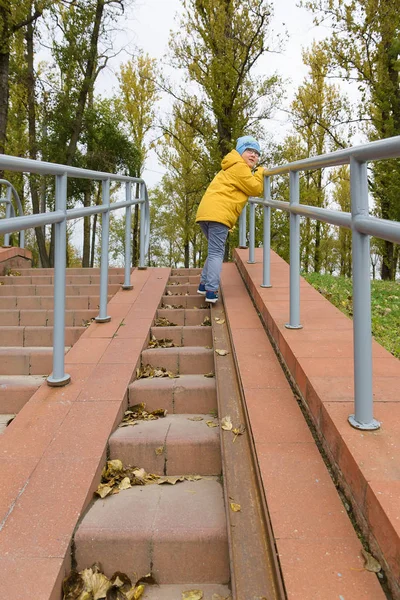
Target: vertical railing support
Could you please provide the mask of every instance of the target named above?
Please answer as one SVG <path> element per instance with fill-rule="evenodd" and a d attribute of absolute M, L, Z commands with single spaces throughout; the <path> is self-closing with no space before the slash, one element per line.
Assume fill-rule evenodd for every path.
<path fill-rule="evenodd" d="M 300 318 L 300 216 L 290 212 L 290 321 L 284 326 L 289 329 L 301 329 Z M 290 206 L 299 204 L 300 193 L 299 186 L 299 171 L 290 171 Z"/>
<path fill-rule="evenodd" d="M 370 260 L 370 240 L 368 235 L 358 232 L 353 226 L 352 231 L 352 262 L 353 284 L 353 327 L 355 414 L 350 415 L 348 419 L 350 424 L 357 429 L 368 430 L 374 430 L 380 428 L 380 422 L 373 418 L 372 363 L 371 303 Z M 351 156 L 350 163 L 351 207 L 352 219 L 369 215 L 367 167 L 366 163 L 361 163 Z"/>
<path fill-rule="evenodd" d="M 11 218 L 12 213 L 12 209 L 11 200 L 12 191 L 10 186 L 7 186 L 6 193 L 5 217 L 6 218 Z M 4 236 L 3 247 L 5 248 L 10 247 L 10 234 L 5 232 Z"/>
<path fill-rule="evenodd" d="M 109 237 L 109 227 L 110 213 L 109 209 L 110 201 L 110 179 L 106 179 L 102 181 L 102 206 L 107 206 L 108 210 L 102 213 L 101 255 L 100 276 L 100 303 L 99 314 L 95 319 L 96 322 L 101 323 L 109 322 L 112 318 L 107 315 L 108 291 L 108 259 Z"/>
<path fill-rule="evenodd" d="M 71 379 L 70 375 L 64 372 L 65 360 L 65 308 L 66 286 L 66 233 L 67 227 L 66 212 L 67 190 L 67 174 L 56 175 L 55 202 L 55 210 L 64 212 L 65 218 L 60 222 L 55 224 L 54 247 L 54 308 L 53 339 L 53 372 L 47 379 L 48 385 L 54 387 L 60 387 L 69 383 Z"/>
<path fill-rule="evenodd" d="M 130 205 L 126 207 L 125 218 L 125 260 L 124 283 L 122 286 L 122 290 L 132 290 L 133 286 L 130 281 L 131 265 L 131 245 L 132 241 L 131 222 L 131 207 Z M 131 202 L 131 182 L 125 183 L 126 201 Z"/>
<path fill-rule="evenodd" d="M 144 270 L 148 267 L 145 266 L 145 244 L 146 222 L 145 191 L 145 187 L 143 183 L 140 186 L 140 199 L 142 199 L 142 203 L 140 205 L 140 245 L 139 268 L 140 270 Z"/>
<path fill-rule="evenodd" d="M 255 203 L 249 201 L 249 260 L 246 262 L 249 264 L 254 264 L 255 262 L 255 208 Z"/>
<path fill-rule="evenodd" d="M 246 236 L 247 214 L 247 203 L 243 208 L 239 218 L 239 248 L 243 249 L 247 249 Z"/>
<path fill-rule="evenodd" d="M 271 206 L 264 206 L 263 211 L 263 281 L 261 285 L 262 288 L 268 288 L 272 287 L 270 281 L 270 254 L 271 220 Z M 271 197 L 271 184 L 270 177 L 266 176 L 264 179 L 264 200 L 269 201 Z"/>

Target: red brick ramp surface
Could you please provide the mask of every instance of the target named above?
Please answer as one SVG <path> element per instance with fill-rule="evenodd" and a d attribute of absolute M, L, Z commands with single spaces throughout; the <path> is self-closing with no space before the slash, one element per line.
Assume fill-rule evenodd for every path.
<path fill-rule="evenodd" d="M 235 251 L 237 263 L 257 306 L 302 397 L 338 479 L 347 496 L 371 552 L 381 563 L 390 581 L 393 598 L 400 598 L 400 511 L 399 507 L 400 487 L 400 362 L 377 343 L 373 341 L 373 370 L 374 416 L 383 423 L 379 431 L 367 432 L 354 429 L 347 422 L 348 415 L 354 412 L 353 391 L 353 361 L 352 322 L 305 281 L 301 280 L 300 292 L 301 300 L 300 321 L 303 326 L 302 330 L 289 330 L 284 326 L 289 320 L 289 266 L 275 254 L 271 253 L 271 289 L 261 288 L 262 276 L 262 249 L 256 249 L 256 264 L 247 264 L 248 252 L 244 250 Z M 278 412 L 275 417 L 261 400 L 258 408 L 255 435 L 263 431 L 270 432 L 270 419 L 277 419 L 274 431 L 266 434 L 276 436 L 281 429 L 287 441 L 291 438 L 290 430 L 298 436 L 298 429 L 291 417 L 295 409 L 293 403 L 278 397 L 272 401 Z M 286 458 L 275 467 L 270 464 L 271 478 L 274 467 L 278 473 L 286 471 L 288 461 L 297 465 L 294 482 L 306 468 L 297 450 L 292 462 L 290 452 L 296 447 L 286 444 Z M 295 505 L 313 505 L 313 498 L 305 499 L 292 489 L 286 476 L 283 484 L 288 499 L 293 494 L 302 500 Z M 257 367 L 266 384 L 274 381 L 275 373 L 267 375 L 266 368 L 253 361 L 252 376 Z M 252 379 L 242 364 L 240 368 L 243 384 Z M 260 450 L 260 465 L 269 464 Z M 333 520 L 324 514 L 323 523 L 327 526 Z M 288 546 L 308 542 L 300 540 L 287 542 Z M 224 276 L 224 288 L 230 285 L 230 279 Z M 297 561 L 293 552 L 289 561 Z M 256 388 L 251 394 L 259 395 Z M 298 443 L 299 450 L 305 448 Z M 358 568 L 356 564 L 348 568 Z"/>

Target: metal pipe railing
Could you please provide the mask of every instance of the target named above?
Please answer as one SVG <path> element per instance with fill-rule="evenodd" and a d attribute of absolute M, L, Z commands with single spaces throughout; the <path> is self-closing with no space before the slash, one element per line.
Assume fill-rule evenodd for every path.
<path fill-rule="evenodd" d="M 131 240 L 131 206 L 138 203 L 141 208 L 140 231 L 140 268 L 144 269 L 150 234 L 150 217 L 149 202 L 146 185 L 142 179 L 88 170 L 62 165 L 0 155 L 0 169 L 42 174 L 55 176 L 55 211 L 30 215 L 22 215 L 22 207 L 17 193 L 9 182 L 0 179 L 0 183 L 7 184 L 6 212 L 9 205 L 12 211 L 11 193 L 13 193 L 21 216 L 13 217 L 9 212 L 5 219 L 0 220 L 0 232 L 9 235 L 10 233 L 51 224 L 55 224 L 54 293 L 53 364 L 53 372 L 46 380 L 50 386 L 62 386 L 68 384 L 71 378 L 69 374 L 65 373 L 65 302 L 66 280 L 66 245 L 67 241 L 66 230 L 67 221 L 96 214 L 102 214 L 99 315 L 94 319 L 100 323 L 108 322 L 111 317 L 107 315 L 108 282 L 109 228 L 111 211 L 124 208 L 126 213 L 125 234 L 125 273 L 123 289 L 133 289 L 130 284 Z M 91 179 L 102 182 L 102 206 L 67 209 L 67 187 L 68 177 Z M 115 181 L 125 183 L 125 200 L 110 204 L 110 189 L 111 181 Z M 141 190 L 140 197 L 132 200 L 131 188 L 134 184 L 139 185 Z"/>
<path fill-rule="evenodd" d="M 12 204 L 12 197 L 13 195 L 16 205 L 18 214 L 21 216 L 23 215 L 23 210 L 21 202 L 18 193 L 14 187 L 9 181 L 0 178 L 0 186 L 4 184 L 7 188 L 6 197 L 4 200 L 0 198 L 0 202 L 6 202 L 6 213 L 5 218 L 13 218 L 16 214 L 14 208 Z M 5 232 L 4 238 L 4 242 L 3 247 L 9 247 L 10 241 L 10 234 Z M 23 248 L 25 247 L 25 236 L 24 231 L 20 231 L 20 247 Z"/>
<path fill-rule="evenodd" d="M 353 250 L 352 254 L 353 292 L 354 384 L 355 394 L 354 413 L 347 418 L 353 427 L 364 430 L 372 430 L 380 427 L 380 422 L 373 417 L 371 305 L 370 258 L 370 235 L 392 242 L 400 244 L 400 223 L 369 216 L 368 197 L 367 162 L 381 159 L 396 158 L 400 156 L 400 135 L 392 138 L 381 140 L 268 169 L 265 174 L 263 199 L 250 198 L 250 211 L 257 204 L 262 205 L 264 210 L 263 245 L 263 280 L 262 287 L 270 287 L 269 273 L 270 237 L 270 216 L 266 209 L 278 209 L 290 213 L 290 320 L 286 327 L 300 329 L 300 246 L 299 217 L 303 216 L 352 230 Z M 299 204 L 299 171 L 350 164 L 351 196 L 351 213 L 347 213 Z M 270 198 L 270 178 L 274 175 L 288 174 L 290 179 L 290 203 Z M 250 219 L 249 246 L 249 262 L 253 262 L 255 250 L 255 219 Z M 243 228 L 246 223 L 243 219 L 241 234 L 245 240 L 246 232 Z"/>

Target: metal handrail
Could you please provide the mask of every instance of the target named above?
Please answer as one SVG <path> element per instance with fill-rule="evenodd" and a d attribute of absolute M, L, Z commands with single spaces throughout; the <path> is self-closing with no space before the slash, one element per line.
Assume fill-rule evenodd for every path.
<path fill-rule="evenodd" d="M 13 185 L 8 181 L 4 179 L 0 179 L 0 185 L 5 185 L 7 189 L 6 194 L 6 198 L 0 199 L 0 203 L 6 203 L 6 211 L 5 218 L 9 218 L 15 215 L 15 211 L 12 202 L 12 197 L 13 195 L 16 204 L 19 215 L 21 216 L 24 214 L 22 205 L 17 191 Z M 25 247 L 25 232 L 21 230 L 20 239 L 20 247 L 23 248 Z M 10 241 L 9 233 L 4 234 L 4 247 L 9 247 Z"/>
<path fill-rule="evenodd" d="M 349 422 L 355 429 L 372 430 L 380 428 L 380 422 L 373 417 L 371 298 L 370 265 L 370 235 L 392 242 L 400 244 L 400 222 L 384 220 L 369 215 L 368 195 L 367 162 L 400 157 L 400 136 L 389 138 L 302 160 L 265 170 L 264 199 L 249 198 L 249 263 L 255 263 L 255 204 L 263 205 L 263 279 L 261 287 L 270 288 L 270 260 L 271 208 L 289 212 L 290 218 L 290 317 L 286 327 L 292 329 L 301 329 L 300 318 L 300 215 L 352 230 L 353 323 L 354 353 L 354 413 L 348 417 Z M 343 212 L 300 204 L 299 171 L 343 165 L 350 163 L 351 213 Z M 271 200 L 271 176 L 289 173 L 290 181 L 290 202 Z M 246 210 L 243 210 L 239 222 L 239 242 L 241 247 L 246 247 Z"/>
<path fill-rule="evenodd" d="M 21 216 L 11 216 L 11 193 L 14 188 L 9 182 L 0 179 L 0 183 L 7 184 L 6 217 L 0 221 L 0 233 L 7 235 L 11 233 L 50 224 L 55 224 L 54 245 L 54 315 L 53 338 L 53 372 L 47 379 L 47 383 L 52 386 L 63 386 L 69 383 L 72 378 L 65 371 L 65 304 L 66 282 L 66 229 L 68 220 L 102 213 L 102 221 L 100 275 L 100 292 L 99 313 L 95 320 L 99 323 L 109 322 L 112 318 L 107 315 L 108 287 L 109 222 L 111 211 L 125 208 L 125 264 L 123 290 L 133 289 L 130 280 L 131 246 L 131 207 L 137 204 L 141 206 L 140 215 L 140 249 L 139 268 L 145 268 L 150 235 L 150 215 L 148 195 L 146 185 L 143 179 L 39 161 L 4 155 L 0 155 L 0 170 L 7 170 L 55 176 L 55 210 L 41 214 L 22 215 L 22 206 L 16 202 Z M 67 183 L 68 177 L 97 180 L 102 182 L 102 202 L 101 206 L 67 209 Z M 125 183 L 125 200 L 110 204 L 110 181 Z M 132 199 L 132 185 L 139 185 L 139 198 Z"/>

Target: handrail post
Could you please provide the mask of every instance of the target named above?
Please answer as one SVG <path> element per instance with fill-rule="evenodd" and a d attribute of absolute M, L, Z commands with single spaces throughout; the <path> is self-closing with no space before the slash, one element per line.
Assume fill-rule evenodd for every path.
<path fill-rule="evenodd" d="M 145 204 L 146 198 L 145 188 L 145 184 L 141 183 L 140 186 L 140 199 L 143 201 L 140 205 L 140 245 L 139 268 L 140 270 L 144 270 L 148 267 L 145 266 L 145 245 L 146 223 L 146 208 Z"/>
<path fill-rule="evenodd" d="M 247 247 L 246 240 L 246 236 L 247 214 L 247 203 L 243 208 L 239 218 L 239 248 L 244 249 L 248 248 Z"/>
<path fill-rule="evenodd" d="M 271 207 L 264 205 L 263 212 L 263 282 L 260 287 L 264 288 L 268 288 L 272 287 L 270 280 L 270 256 L 271 224 Z M 271 199 L 271 185 L 270 176 L 266 176 L 264 179 L 264 200 L 267 201 Z"/>
<path fill-rule="evenodd" d="M 5 218 L 11 218 L 12 211 L 11 200 L 11 195 L 12 191 L 10 186 L 8 186 L 7 185 L 6 196 Z M 4 234 L 3 248 L 7 248 L 10 247 L 10 236 L 9 232 Z"/>
<path fill-rule="evenodd" d="M 353 284 L 353 327 L 355 414 L 348 416 L 348 422 L 355 428 L 365 430 L 374 430 L 380 428 L 380 422 L 373 418 L 372 363 L 371 303 L 370 260 L 370 236 L 359 232 L 353 226 L 352 231 L 352 262 Z M 367 167 L 366 162 L 360 162 L 351 156 L 350 163 L 351 210 L 353 220 L 358 216 L 365 216 L 369 215 Z"/>
<path fill-rule="evenodd" d="M 99 315 L 95 319 L 96 322 L 101 323 L 109 322 L 112 318 L 107 315 L 108 291 L 108 261 L 109 239 L 109 227 L 110 213 L 109 209 L 102 214 L 101 254 L 100 277 L 100 302 Z M 109 207 L 110 203 L 110 179 L 108 178 L 102 181 L 102 205 Z"/>
<path fill-rule="evenodd" d="M 122 286 L 122 290 L 132 290 L 133 286 L 130 281 L 131 263 L 131 207 L 130 205 L 126 207 L 125 216 L 125 262 L 124 283 Z M 126 201 L 131 202 L 131 183 L 127 182 L 125 185 Z"/>
<path fill-rule="evenodd" d="M 249 202 L 249 260 L 246 262 L 249 264 L 254 264 L 255 262 L 255 202 Z"/>
<path fill-rule="evenodd" d="M 290 212 L 290 319 L 289 323 L 284 326 L 289 329 L 301 329 L 300 318 L 300 216 Z M 290 171 L 290 206 L 298 205 L 300 197 L 299 178 L 299 171 Z"/>
<path fill-rule="evenodd" d="M 66 234 L 67 226 L 66 213 L 67 191 L 67 174 L 56 175 L 55 208 L 65 213 L 65 217 L 60 223 L 55 223 L 54 250 L 54 303 L 53 344 L 53 372 L 47 379 L 47 384 L 52 387 L 60 387 L 69 383 L 71 379 L 70 375 L 64 372 L 65 360 L 65 331 L 66 277 L 66 247 L 67 239 Z"/>

